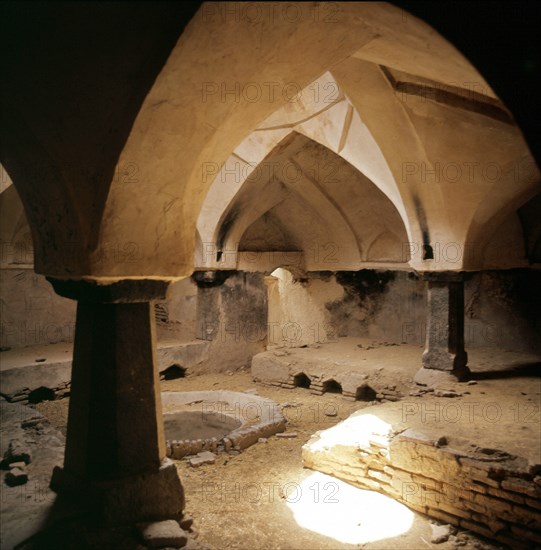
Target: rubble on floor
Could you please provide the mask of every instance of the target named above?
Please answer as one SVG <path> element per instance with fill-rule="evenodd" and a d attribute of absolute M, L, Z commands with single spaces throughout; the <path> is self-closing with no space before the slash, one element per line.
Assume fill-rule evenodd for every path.
<path fill-rule="evenodd" d="M 216 460 L 216 455 L 209 451 L 204 451 L 203 452 L 199 452 L 196 456 L 189 458 L 188 463 L 193 467 L 198 467 L 202 465 L 209 464 L 214 464 Z"/>
<path fill-rule="evenodd" d="M 162 548 L 166 547 L 181 548 L 185 546 L 188 540 L 187 534 L 180 526 L 178 522 L 173 520 L 166 520 L 147 523 L 142 523 L 137 526 L 143 541 L 148 548 Z"/>

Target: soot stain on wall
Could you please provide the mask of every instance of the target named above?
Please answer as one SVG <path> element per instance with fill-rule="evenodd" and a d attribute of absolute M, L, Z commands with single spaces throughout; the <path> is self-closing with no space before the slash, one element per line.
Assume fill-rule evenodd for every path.
<path fill-rule="evenodd" d="M 378 310 L 380 303 L 379 297 L 387 291 L 389 283 L 395 278 L 395 273 L 390 271 L 366 270 L 362 270 L 354 272 L 336 272 L 335 276 L 336 280 L 345 290 L 343 298 L 324 305 L 331 315 L 331 322 L 334 327 L 337 337 L 346 336 L 354 332 L 368 330 L 368 326 Z"/>

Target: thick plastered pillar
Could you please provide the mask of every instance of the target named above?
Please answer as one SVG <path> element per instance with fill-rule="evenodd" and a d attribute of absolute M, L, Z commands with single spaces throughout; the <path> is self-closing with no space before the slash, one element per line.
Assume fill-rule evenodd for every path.
<path fill-rule="evenodd" d="M 423 367 L 418 372 L 415 377 L 415 382 L 423 384 L 431 384 L 447 380 L 454 381 L 467 379 L 470 373 L 467 365 L 467 354 L 464 347 L 464 285 L 462 273 L 438 272 L 422 274 L 427 286 L 427 320 L 425 349 L 422 358 Z"/>
<path fill-rule="evenodd" d="M 78 300 L 69 412 L 64 467 L 55 469 L 51 485 L 55 491 L 85 498 L 89 495 L 89 503 L 96 513 L 111 523 L 173 518 L 180 518 L 184 503 L 183 490 L 174 464 L 166 458 L 159 381 L 156 365 L 156 344 L 152 300 L 165 298 L 167 283 L 159 281 L 122 281 L 109 286 L 86 282 L 51 280 L 56 292 L 63 296 Z"/>
<path fill-rule="evenodd" d="M 196 338 L 211 341 L 216 339 L 219 335 L 223 335 L 223 316 L 221 296 L 222 286 L 228 277 L 229 277 L 235 272 L 228 270 L 219 270 L 215 271 L 197 271 L 193 273 L 192 279 L 197 285 L 196 333 Z"/>

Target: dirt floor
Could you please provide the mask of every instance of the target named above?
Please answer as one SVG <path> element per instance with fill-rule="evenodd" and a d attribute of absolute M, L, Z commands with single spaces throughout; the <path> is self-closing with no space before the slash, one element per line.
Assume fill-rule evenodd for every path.
<path fill-rule="evenodd" d="M 162 391 L 231 390 L 256 394 L 276 401 L 288 422 L 286 430 L 297 435 L 289 439 L 274 436 L 239 453 L 219 454 L 215 463 L 194 468 L 185 459 L 175 461 L 186 493 L 186 511 L 193 517 L 198 541 L 203 548 L 248 550 L 275 549 L 303 550 L 364 548 L 368 549 L 477 548 L 502 548 L 470 533 L 459 531 L 443 544 L 431 544 L 432 520 L 406 509 L 394 501 L 351 501 L 351 487 L 302 467 L 301 448 L 315 432 L 332 427 L 359 409 L 365 409 L 394 426 L 410 427 L 429 435 L 445 436 L 454 446 L 473 445 L 502 450 L 525 458 L 532 464 L 541 464 L 541 385 L 539 357 L 504 350 L 476 349 L 469 351 L 469 365 L 473 372 L 470 383 L 447 383 L 442 393 L 422 391 L 410 381 L 418 366 L 420 349 L 409 346 L 390 346 L 380 342 L 342 339 L 331 349 L 333 368 L 348 368 L 351 361 L 371 376 L 393 376 L 384 382 L 393 385 L 402 397 L 399 401 L 348 402 L 338 393 L 312 394 L 305 388 L 288 389 L 255 383 L 248 368 L 223 373 L 193 375 L 161 382 Z M 20 410 L 31 410 L 12 403 L 2 415 L 0 434 L 4 443 L 12 437 L 23 438 L 33 449 L 34 457 L 28 468 L 31 482 L 15 489 L 2 484 L 0 544 L 7 549 L 36 531 L 47 516 L 56 497 L 47 487 L 53 467 L 61 464 L 68 413 L 69 397 L 33 406 L 48 419 L 29 429 L 21 429 Z M 325 346 L 281 350 L 275 357 L 301 363 L 308 360 L 325 362 Z M 105 548 L 124 549 L 124 544 L 109 540 Z M 354 489 L 354 498 L 378 494 Z M 400 514 L 410 516 L 411 523 L 402 529 Z M 304 522 L 303 513 L 313 520 L 310 527 Z M 359 538 L 347 538 L 348 529 Z M 398 364 L 403 372 L 395 375 Z"/>
<path fill-rule="evenodd" d="M 232 373 L 206 374 L 162 382 L 163 391 L 185 391 L 223 389 L 238 391 L 256 390 L 258 395 L 269 398 L 283 406 L 283 413 L 288 421 L 287 431 L 297 433 L 296 437 L 289 439 L 271 437 L 264 443 L 258 443 L 236 455 L 219 454 L 216 463 L 193 468 L 184 460 L 175 461 L 186 492 L 186 510 L 194 519 L 199 543 L 212 549 L 241 549 L 245 550 L 268 549 L 341 549 L 364 548 L 368 549 L 477 548 L 502 548 L 461 530 L 447 542 L 436 545 L 431 543 L 431 520 L 414 512 L 412 526 L 400 535 L 389 537 L 394 528 L 394 516 L 384 517 L 380 538 L 371 542 L 344 543 L 342 533 L 333 533 L 332 527 L 345 511 L 340 502 L 340 489 L 332 484 L 300 485 L 315 473 L 302 467 L 301 448 L 314 432 L 334 425 L 362 407 L 392 408 L 396 412 L 398 403 L 377 404 L 345 401 L 340 394 L 327 393 L 322 396 L 314 396 L 305 388 L 286 389 L 254 383 L 250 372 L 245 369 Z M 495 426 L 492 415 L 488 417 L 489 427 L 498 434 L 496 438 L 498 443 L 515 449 L 523 446 L 535 460 L 538 446 L 540 379 L 517 376 L 496 380 L 488 379 L 476 381 L 475 385 L 456 384 L 465 395 L 451 400 L 456 403 L 474 400 L 481 407 L 476 410 L 487 413 L 487 403 L 498 402 L 507 415 Z M 334 487 L 338 503 L 327 506 L 328 516 L 321 527 L 326 536 L 298 525 L 290 505 L 304 492 L 310 491 L 309 499 L 327 501 Z M 67 417 L 67 399 L 40 403 L 36 407 L 48 417 L 53 425 L 64 431 Z M 428 394 L 421 397 L 410 396 L 403 401 L 402 410 L 412 411 L 413 403 L 422 411 L 421 405 L 435 399 Z M 457 433 L 462 430 L 456 423 L 446 422 L 445 429 Z M 487 428 L 474 423 L 473 428 L 486 435 Z M 419 414 L 407 419 L 413 422 L 424 422 Z M 530 424 L 515 416 L 527 413 Z"/>

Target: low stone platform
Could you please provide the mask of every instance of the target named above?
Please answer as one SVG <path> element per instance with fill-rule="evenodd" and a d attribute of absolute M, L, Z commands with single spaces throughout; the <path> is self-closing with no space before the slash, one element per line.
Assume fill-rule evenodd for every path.
<path fill-rule="evenodd" d="M 419 367 L 422 349 L 418 346 L 380 342 L 364 338 L 341 338 L 335 342 L 312 345 L 301 348 L 276 348 L 253 356 L 251 370 L 255 381 L 284 388 L 307 387 L 313 394 L 320 395 L 328 391 L 339 391 L 346 399 L 366 401 L 383 400 L 394 401 L 402 397 Z"/>
<path fill-rule="evenodd" d="M 317 396 L 328 392 L 339 392 L 348 400 L 388 402 L 400 400 L 414 391 L 425 391 L 414 383 L 415 374 L 421 369 L 423 346 L 383 342 L 367 338 L 347 337 L 332 342 L 301 347 L 277 347 L 255 355 L 252 360 L 251 370 L 254 381 L 269 385 L 285 388 L 304 387 Z M 536 354 L 491 348 L 475 348 L 468 351 L 472 380 L 515 376 L 523 376 L 525 370 L 541 372 L 541 357 Z M 453 385 L 453 378 L 445 376 L 433 386 Z M 436 375 L 446 372 L 433 370 Z"/>
<path fill-rule="evenodd" d="M 10 402 L 34 403 L 46 399 L 55 399 L 69 395 L 70 390 L 73 344 L 69 343 L 58 343 L 48 345 L 28 347 L 1 352 L 0 357 L 0 395 Z M 201 362 L 207 357 L 209 342 L 201 340 L 186 342 L 168 340 L 158 342 L 157 353 L 158 371 L 163 372 L 173 366 L 177 366 L 181 368 L 184 374 L 189 374 L 191 369 Z"/>

